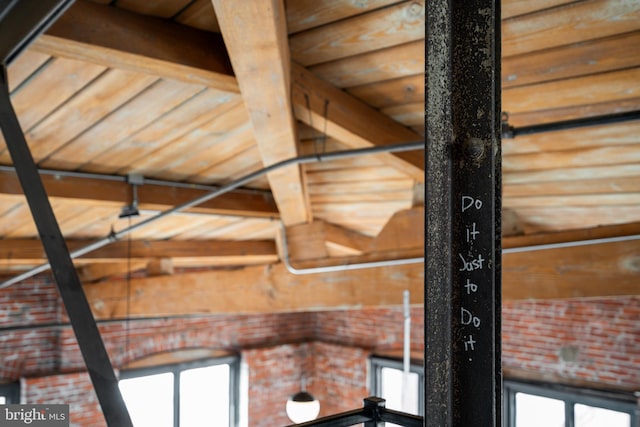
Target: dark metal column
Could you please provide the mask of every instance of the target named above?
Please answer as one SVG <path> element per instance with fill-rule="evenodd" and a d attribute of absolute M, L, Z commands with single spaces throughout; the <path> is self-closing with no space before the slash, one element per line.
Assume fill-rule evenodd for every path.
<path fill-rule="evenodd" d="M 42 243 L 52 268 L 59 292 L 68 315 L 108 426 L 113 427 L 131 427 L 132 423 L 118 387 L 118 383 L 108 355 L 68 250 L 31 154 L 12 106 L 9 94 L 6 67 L 2 64 L 0 72 L 0 126 L 28 203 Z"/>
<path fill-rule="evenodd" d="M 500 286 L 501 263 L 500 224 L 500 62 L 499 0 L 429 0 L 427 9 L 426 104 L 427 165 L 425 271 L 425 426 L 475 426 L 492 427 L 501 425 L 500 316 L 501 299 Z"/>
<path fill-rule="evenodd" d="M 33 159 L 10 100 L 6 66 L 10 63 L 71 4 L 73 0 L 41 0 L 33 1 L 4 0 L 0 6 L 0 127 L 28 203 L 42 243 L 50 263 L 57 286 L 72 326 L 108 426 L 113 427 L 132 427 L 132 423 L 118 387 L 118 383 L 113 369 L 68 250 Z"/>

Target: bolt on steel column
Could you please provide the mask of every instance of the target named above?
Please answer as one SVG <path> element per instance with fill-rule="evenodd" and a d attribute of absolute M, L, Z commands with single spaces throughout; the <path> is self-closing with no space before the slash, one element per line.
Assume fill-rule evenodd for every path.
<path fill-rule="evenodd" d="M 500 175 L 500 21 L 499 2 L 494 0 L 432 0 L 427 2 L 426 93 L 426 150 L 425 341 L 425 421 L 427 426 L 501 426 L 500 315 L 501 308 Z"/>

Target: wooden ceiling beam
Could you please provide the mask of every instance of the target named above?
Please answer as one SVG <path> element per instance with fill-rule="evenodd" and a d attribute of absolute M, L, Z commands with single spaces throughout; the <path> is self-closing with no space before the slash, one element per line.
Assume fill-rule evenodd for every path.
<path fill-rule="evenodd" d="M 108 204 L 125 206 L 131 202 L 132 194 L 131 185 L 123 181 L 113 181 L 94 178 L 81 178 L 58 175 L 40 175 L 49 196 L 55 198 L 77 199 L 89 204 Z M 184 211 L 208 214 L 271 218 L 276 218 L 280 215 L 270 193 L 235 190 Z M 139 209 L 165 210 L 184 203 L 206 194 L 205 190 L 177 187 L 170 187 L 152 184 L 145 184 L 137 186 Z M 15 173 L 0 170 L 0 194 L 22 195 L 23 191 Z"/>
<path fill-rule="evenodd" d="M 30 49 L 37 52 L 79 60 L 114 68 L 138 72 L 207 86 L 226 92 L 238 93 L 238 87 L 221 37 L 216 34 L 181 25 L 162 19 L 137 14 L 120 8 L 108 7 L 88 1 L 77 1 L 44 34 L 35 40 Z"/>
<path fill-rule="evenodd" d="M 251 2 L 233 2 L 221 0 L 212 0 L 214 9 L 236 76 L 245 105 L 248 111 L 263 164 L 267 166 L 298 156 L 298 140 L 290 93 L 291 74 L 286 19 L 282 0 Z M 279 209 L 282 221 L 287 225 L 305 224 L 312 219 L 305 186 L 299 165 L 291 165 L 266 174 Z"/>
<path fill-rule="evenodd" d="M 187 274 L 171 278 L 159 277 L 132 280 L 129 307 L 132 316 L 181 315 L 199 313 L 260 313 L 357 308 L 372 306 L 398 306 L 402 304 L 402 291 L 407 289 L 411 291 L 412 304 L 423 304 L 424 265 L 420 263 L 377 268 L 304 275 L 291 275 L 282 264 L 267 266 L 249 267 L 233 271 L 216 271 Z M 503 300 L 576 298 L 633 295 L 640 295 L 640 253 L 636 240 L 594 245 L 504 254 L 503 259 Z M 104 319 L 125 317 L 127 303 L 126 286 L 118 286 L 117 280 L 85 287 L 86 293 L 97 318 Z M 410 257 L 410 252 L 394 252 L 398 257 Z M 350 261 L 362 260 L 364 257 L 352 257 Z M 370 253 L 366 258 L 373 260 Z"/>
<path fill-rule="evenodd" d="M 275 242 L 271 240 L 251 240 L 243 241 L 211 240 L 191 241 L 169 240 L 156 241 L 146 240 L 121 240 L 88 253 L 77 259 L 83 261 L 108 263 L 121 262 L 130 259 L 136 262 L 143 260 L 165 259 L 182 260 L 247 257 L 247 259 L 262 257 L 268 258 L 274 263 L 278 258 Z M 41 263 L 46 261 L 41 242 L 36 239 L 1 239 L 0 244 L 0 259 L 12 264 L 24 263 L 29 264 Z M 92 241 L 80 240 L 67 240 L 67 245 L 71 251 L 84 247 Z"/>
<path fill-rule="evenodd" d="M 60 20 L 30 46 L 30 51 L 50 55 L 79 60 L 114 68 L 138 72 L 165 78 L 205 85 L 225 92 L 240 93 L 240 87 L 230 66 L 228 56 L 218 35 L 169 22 L 149 16 L 140 15 L 121 9 L 88 2 L 77 2 Z M 318 78 L 303 68 L 292 64 L 292 101 L 297 119 L 307 122 L 311 120 L 316 129 L 338 139 L 352 148 L 421 140 L 423 137 L 351 95 Z M 383 154 L 379 156 L 417 180 L 424 181 L 424 161 L 422 152 Z M 325 127 L 324 103 L 326 99 L 329 104 L 327 122 Z M 307 104 L 304 94 L 312 91 L 313 95 Z M 417 84 L 417 91 L 423 90 L 423 84 Z"/>
<path fill-rule="evenodd" d="M 292 91 L 294 112 L 297 119 L 320 132 L 338 140 L 351 149 L 390 145 L 395 143 L 410 142 L 424 140 L 422 136 L 361 101 L 318 77 L 303 67 L 292 63 L 293 86 Z M 401 153 L 385 153 L 376 155 L 384 162 L 406 173 L 417 181 L 424 182 L 424 151 L 410 151 Z"/>

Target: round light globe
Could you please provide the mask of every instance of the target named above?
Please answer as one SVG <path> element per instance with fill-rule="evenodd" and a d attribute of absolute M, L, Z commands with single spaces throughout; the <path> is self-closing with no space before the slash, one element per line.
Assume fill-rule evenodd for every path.
<path fill-rule="evenodd" d="M 318 400 L 314 398 L 311 394 L 305 391 L 301 391 L 296 393 L 289 398 L 286 404 L 286 412 L 291 421 L 295 423 L 302 423 L 316 419 L 320 410 L 320 404 Z"/>

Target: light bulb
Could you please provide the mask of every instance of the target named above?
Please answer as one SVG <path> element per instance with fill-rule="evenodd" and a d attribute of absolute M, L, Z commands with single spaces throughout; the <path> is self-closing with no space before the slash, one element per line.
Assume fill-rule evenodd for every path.
<path fill-rule="evenodd" d="M 311 394 L 305 391 L 301 391 L 296 393 L 289 398 L 286 404 L 286 412 L 289 418 L 295 423 L 302 423 L 316 419 L 320 410 L 320 404 L 318 400 L 314 398 Z"/>

